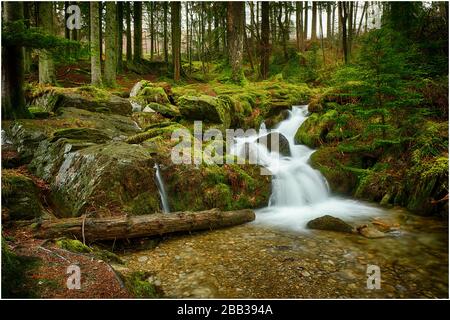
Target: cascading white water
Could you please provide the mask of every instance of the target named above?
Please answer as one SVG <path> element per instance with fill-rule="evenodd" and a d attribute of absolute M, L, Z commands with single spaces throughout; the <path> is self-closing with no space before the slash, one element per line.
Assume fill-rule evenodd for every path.
<path fill-rule="evenodd" d="M 339 198 L 331 196 L 326 179 L 320 173 L 309 165 L 309 159 L 314 150 L 304 145 L 296 145 L 294 139 L 295 133 L 308 116 L 307 106 L 294 106 L 287 119 L 281 122 L 275 129 L 269 130 L 262 124 L 258 135 L 241 138 L 236 138 L 235 143 L 231 148 L 231 153 L 244 158 L 248 154 L 256 155 L 257 163 L 268 169 L 272 174 L 272 192 L 268 207 L 257 211 L 257 218 L 255 223 L 260 223 L 298 230 L 303 229 L 308 221 L 317 217 L 328 214 L 347 219 L 356 218 L 367 215 L 378 214 L 381 210 L 358 201 Z M 284 157 L 275 151 L 270 152 L 264 145 L 257 143 L 258 138 L 271 132 L 278 132 L 287 138 L 292 156 Z"/>
<path fill-rule="evenodd" d="M 168 213 L 171 211 L 170 210 L 164 184 L 160 171 L 159 165 L 157 164 L 156 163 L 154 167 L 156 170 L 156 179 L 157 185 L 159 192 L 161 200 L 162 205 L 163 213 Z"/>

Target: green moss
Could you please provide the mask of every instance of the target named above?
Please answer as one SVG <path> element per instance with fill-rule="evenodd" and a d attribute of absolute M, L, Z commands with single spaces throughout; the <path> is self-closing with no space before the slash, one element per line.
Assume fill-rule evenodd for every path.
<path fill-rule="evenodd" d="M 208 122 L 214 123 L 221 124 L 225 127 L 228 128 L 231 122 L 230 110 L 230 106 L 221 99 L 215 97 L 204 95 L 202 95 L 197 97 L 193 96 L 184 96 L 180 97 L 178 101 L 178 105 L 180 109 L 181 114 L 185 119 L 194 120 L 202 120 Z"/>
<path fill-rule="evenodd" d="M 75 253 L 92 253 L 93 250 L 89 247 L 81 242 L 81 241 L 73 239 L 62 239 L 56 241 L 56 245 L 61 248 Z"/>
<path fill-rule="evenodd" d="M 146 106 L 166 117 L 176 117 L 180 115 L 180 111 L 177 107 L 170 104 L 165 104 L 165 105 L 154 102 L 151 102 Z"/>
<path fill-rule="evenodd" d="M 295 142 L 300 144 L 304 144 L 310 147 L 316 147 L 323 143 L 327 141 L 327 134 L 331 131 L 335 124 L 335 118 L 337 117 L 337 113 L 335 110 L 331 110 L 323 115 L 313 114 L 309 117 L 303 123 L 297 131 L 295 135 Z"/>
<path fill-rule="evenodd" d="M 179 124 L 173 124 L 166 126 L 162 126 L 152 127 L 146 131 L 145 132 L 134 135 L 127 138 L 126 142 L 130 144 L 137 144 L 149 139 L 154 138 L 158 136 L 162 136 L 167 139 L 170 139 L 174 131 L 182 129 L 186 129 L 185 127 Z"/>
<path fill-rule="evenodd" d="M 5 239 L 2 237 L 1 274 L 1 289 L 2 298 L 35 298 L 37 295 L 37 290 L 32 280 L 29 275 L 30 271 L 34 270 L 39 264 L 39 260 L 35 258 L 19 256 L 14 253 L 9 249 Z"/>
<path fill-rule="evenodd" d="M 7 211 L 9 219 L 14 220 L 28 220 L 42 216 L 43 208 L 39 196 L 39 190 L 33 181 L 33 180 L 17 171 L 12 169 L 3 169 L 1 182 L 2 184 L 2 205 Z"/>
<path fill-rule="evenodd" d="M 159 198 L 153 193 L 149 192 L 145 192 L 140 194 L 127 204 L 127 206 L 123 209 L 133 215 L 140 215 L 156 213 L 161 211 L 160 206 Z"/>
<path fill-rule="evenodd" d="M 66 129 L 61 129 L 54 132 L 52 137 L 51 142 L 55 142 L 59 139 L 64 138 L 70 139 L 87 141 L 97 143 L 104 143 L 110 140 L 110 137 L 100 130 L 91 128 L 70 128 Z"/>
<path fill-rule="evenodd" d="M 136 298 L 159 298 L 156 287 L 147 280 L 150 276 L 150 274 L 142 271 L 138 271 L 125 275 L 125 285 L 130 293 Z"/>

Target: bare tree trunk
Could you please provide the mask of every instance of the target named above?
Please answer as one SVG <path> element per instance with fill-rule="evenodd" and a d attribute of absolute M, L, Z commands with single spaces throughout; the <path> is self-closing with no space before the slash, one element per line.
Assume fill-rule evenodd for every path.
<path fill-rule="evenodd" d="M 328 1 L 326 5 L 327 21 L 327 39 L 331 39 L 332 38 L 331 23 L 331 16 L 332 14 L 331 5 Z"/>
<path fill-rule="evenodd" d="M 127 216 L 100 218 L 71 218 L 43 221 L 36 230 L 36 236 L 39 238 L 51 239 L 66 236 L 74 236 L 80 239 L 84 237 L 88 241 L 123 239 L 140 237 L 157 236 L 178 232 L 189 232 L 201 230 L 209 230 L 233 226 L 252 221 L 255 219 L 255 213 L 251 210 L 247 209 L 235 211 L 229 211 L 223 212 L 216 209 L 197 212 L 176 212 L 168 214 L 152 214 L 136 216 Z"/>
<path fill-rule="evenodd" d="M 135 1 L 137 2 L 133 2 L 134 20 L 134 62 L 140 63 L 139 62 L 141 61 L 142 57 L 142 4 L 143 3 Z"/>
<path fill-rule="evenodd" d="M 123 68 L 123 62 L 122 64 L 123 54 L 123 15 L 124 11 L 123 6 L 123 2 L 118 1 L 120 2 L 117 2 L 117 22 L 118 28 L 117 32 L 118 37 L 117 46 L 117 72 L 122 72 Z"/>
<path fill-rule="evenodd" d="M 308 14 L 309 8 L 308 1 L 305 1 L 304 4 L 305 4 L 304 27 L 304 41 L 306 42 L 308 38 Z"/>
<path fill-rule="evenodd" d="M 240 82 L 244 77 L 242 68 L 243 50 L 243 42 L 244 22 L 244 2 L 238 1 L 228 2 L 227 15 L 227 32 L 229 52 L 229 63 L 231 67 L 232 71 L 232 81 L 236 82 Z"/>
<path fill-rule="evenodd" d="M 167 20 L 168 8 L 168 4 L 167 2 L 163 2 L 163 45 L 164 57 L 164 61 L 167 66 L 168 62 L 168 44 L 167 27 L 168 29 Z"/>
<path fill-rule="evenodd" d="M 126 1 L 125 4 L 126 23 L 127 27 L 126 34 L 126 58 L 127 62 L 131 62 L 132 60 L 132 44 L 131 25 L 131 7 L 130 2 Z"/>
<path fill-rule="evenodd" d="M 317 3 L 318 2 L 314 1 L 312 3 L 312 25 L 311 38 L 311 42 L 316 42 L 317 40 Z"/>
<path fill-rule="evenodd" d="M 344 57 L 344 61 L 347 65 L 348 61 L 348 47 L 347 38 L 347 19 L 348 15 L 346 6 L 348 4 L 341 2 L 338 3 L 339 7 L 339 18 L 341 22 L 342 32 L 342 44 Z"/>
<path fill-rule="evenodd" d="M 1 65 L 2 69 L 2 83 L 1 87 L 2 95 L 1 103 L 2 113 L 2 119 L 9 119 L 24 118 L 28 116 L 28 111 L 25 105 L 25 101 L 23 88 L 24 82 L 24 72 L 23 49 L 21 46 L 15 45 L 6 45 L 2 42 L 2 61 Z M 10 22 L 12 23 L 23 19 L 23 2 L 9 1 L 2 3 L 2 17 L 5 22 Z"/>
<path fill-rule="evenodd" d="M 39 49 L 39 83 L 44 84 L 52 84 L 52 85 L 56 83 L 56 79 L 54 62 L 50 52 L 45 49 Z M 53 2 L 38 2 L 39 12 L 39 26 L 45 31 L 49 34 L 54 35 L 54 29 Z"/>
<path fill-rule="evenodd" d="M 105 49 L 105 59 L 104 80 L 104 84 L 110 87 L 114 87 L 116 84 L 116 78 L 117 58 L 116 54 L 117 42 L 117 21 L 116 17 L 117 13 L 117 8 L 115 2 L 106 2 L 106 10 Z"/>
<path fill-rule="evenodd" d="M 90 31 L 91 53 L 91 84 L 97 86 L 102 86 L 101 65 L 100 55 L 98 51 L 100 46 L 99 42 L 100 40 L 99 24 L 98 23 L 99 19 L 98 15 L 99 15 L 99 2 L 90 2 L 90 22 L 91 26 Z"/>
<path fill-rule="evenodd" d="M 181 7 L 181 2 L 171 2 L 171 17 L 172 39 L 172 59 L 174 75 L 174 80 L 179 82 L 181 74 L 181 17 L 180 13 Z"/>
<path fill-rule="evenodd" d="M 262 79 L 267 79 L 269 67 L 270 49 L 269 37 L 270 33 L 270 27 L 269 14 L 270 16 L 269 7 L 270 6 L 269 2 L 262 2 L 261 5 L 261 46 L 260 50 L 261 54 L 260 73 Z"/>

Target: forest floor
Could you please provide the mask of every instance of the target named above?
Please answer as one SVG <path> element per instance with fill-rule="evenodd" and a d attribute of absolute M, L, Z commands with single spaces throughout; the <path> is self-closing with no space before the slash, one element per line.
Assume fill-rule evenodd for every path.
<path fill-rule="evenodd" d="M 58 247 L 54 243 L 39 239 L 34 238 L 32 233 L 26 228 L 17 227 L 12 229 L 3 230 L 3 234 L 6 238 L 13 239 L 10 243 L 14 252 L 19 256 L 26 257 L 35 261 L 32 265 L 26 272 L 27 281 L 24 282 L 22 288 L 17 288 L 18 291 L 27 292 L 30 298 L 36 297 L 43 298 L 76 298 L 80 299 L 89 298 L 130 298 L 131 296 L 118 276 L 109 264 L 90 255 L 71 252 Z M 67 271 L 70 265 L 76 265 L 80 267 L 81 275 L 81 289 L 68 289 L 67 282 L 70 275 Z"/>

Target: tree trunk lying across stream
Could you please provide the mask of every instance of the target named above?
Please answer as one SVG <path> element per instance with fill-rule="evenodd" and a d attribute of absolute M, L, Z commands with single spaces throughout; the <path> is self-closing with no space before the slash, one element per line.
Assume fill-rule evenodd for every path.
<path fill-rule="evenodd" d="M 248 209 L 233 211 L 221 211 L 217 209 L 197 212 L 177 212 L 166 214 L 153 214 L 137 216 L 128 216 L 97 218 L 86 218 L 82 217 L 51 220 L 43 221 L 36 230 L 36 236 L 40 238 L 49 239 L 64 236 L 75 236 L 80 239 L 84 238 L 89 241 L 98 240 L 108 240 L 162 235 L 176 232 L 180 232 L 216 229 L 241 224 L 255 220 L 255 214 L 252 210 Z"/>

